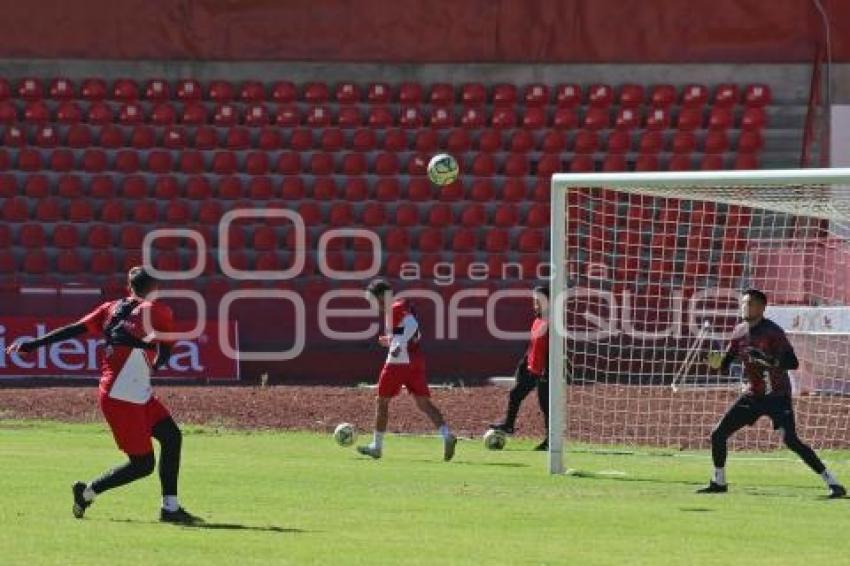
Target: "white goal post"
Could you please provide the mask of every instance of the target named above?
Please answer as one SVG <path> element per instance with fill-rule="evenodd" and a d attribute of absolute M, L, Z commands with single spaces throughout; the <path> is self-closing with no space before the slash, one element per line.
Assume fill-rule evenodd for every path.
<path fill-rule="evenodd" d="M 725 346 L 725 338 L 734 324 L 737 295 L 747 287 L 759 287 L 768 294 L 770 316 L 784 327 L 802 362 L 799 371 L 792 372 L 800 425 L 816 446 L 850 446 L 850 223 L 850 169 L 781 170 L 555 174 L 551 186 L 551 274 L 549 352 L 549 473 L 564 473 L 564 437 L 590 443 L 662 445 L 684 448 L 705 446 L 711 426 L 740 389 L 741 377 L 711 372 L 704 360 L 707 353 Z M 769 431 L 753 427 L 732 446 L 762 448 L 773 446 Z"/>

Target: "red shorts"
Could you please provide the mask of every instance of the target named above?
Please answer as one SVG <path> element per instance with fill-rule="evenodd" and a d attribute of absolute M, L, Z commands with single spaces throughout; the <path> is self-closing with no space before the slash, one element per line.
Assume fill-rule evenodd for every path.
<path fill-rule="evenodd" d="M 99 404 L 102 412 L 111 429 L 116 443 L 120 450 L 129 455 L 139 456 L 154 452 L 151 440 L 152 428 L 161 421 L 170 417 L 170 413 L 158 399 L 153 397 L 144 405 L 132 403 L 111 398 L 105 393 L 101 391 L 99 395 Z"/>
<path fill-rule="evenodd" d="M 424 360 L 420 358 L 414 358 L 410 364 L 385 364 L 379 377 L 378 384 L 378 397 L 391 398 L 397 396 L 403 385 L 412 394 L 419 397 L 430 397 L 430 392 L 427 381 Z"/>

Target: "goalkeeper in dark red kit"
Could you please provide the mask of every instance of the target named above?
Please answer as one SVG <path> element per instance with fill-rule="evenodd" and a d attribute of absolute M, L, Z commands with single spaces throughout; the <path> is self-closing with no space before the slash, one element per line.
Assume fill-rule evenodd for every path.
<path fill-rule="evenodd" d="M 792 400 L 791 384 L 788 371 L 799 368 L 798 359 L 783 330 L 774 322 L 764 317 L 767 299 L 764 293 L 755 289 L 749 289 L 743 293 L 741 300 L 741 315 L 744 321 L 735 328 L 729 347 L 724 354 L 717 353 L 709 356 L 709 365 L 724 372 L 729 370 L 732 362 L 737 359 L 742 363 L 748 389 L 730 408 L 711 433 L 712 456 L 715 468 L 714 475 L 707 487 L 700 489 L 697 493 L 725 493 L 727 489 L 725 470 L 728 438 L 743 427 L 753 425 L 761 416 L 769 416 L 775 429 L 780 431 L 785 445 L 794 452 L 816 473 L 821 476 L 828 488 L 830 498 L 839 498 L 846 495 L 846 490 L 829 471 L 810 446 L 804 443 L 797 435 Z"/>
<path fill-rule="evenodd" d="M 534 320 L 532 324 L 528 349 L 515 370 L 515 384 L 509 395 L 507 411 L 504 421 L 492 424 L 491 428 L 510 434 L 514 432 L 516 419 L 522 402 L 532 390 L 537 389 L 538 402 L 548 432 L 549 396 L 548 385 L 548 322 L 546 318 L 546 312 L 549 296 L 548 286 L 538 286 L 533 289 L 533 304 Z M 535 450 L 544 451 L 548 449 L 548 433 L 545 439 L 536 446 Z"/>

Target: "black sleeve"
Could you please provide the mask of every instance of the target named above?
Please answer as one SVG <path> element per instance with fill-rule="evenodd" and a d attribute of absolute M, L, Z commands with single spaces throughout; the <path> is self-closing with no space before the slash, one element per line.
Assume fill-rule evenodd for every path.
<path fill-rule="evenodd" d="M 87 333 L 87 328 L 85 324 L 81 323 L 75 323 L 54 330 L 36 339 L 23 342 L 20 347 L 23 352 L 30 352 L 42 346 L 58 342 Z"/>
<path fill-rule="evenodd" d="M 799 368 L 799 361 L 794 351 L 793 347 L 788 340 L 784 332 L 780 331 L 777 341 L 779 345 L 778 349 L 779 351 L 776 357 L 778 368 L 785 370 L 795 370 Z"/>
<path fill-rule="evenodd" d="M 159 369 L 167 364 L 170 357 L 172 348 L 170 344 L 161 343 L 159 344 L 157 356 L 153 364 L 153 369 Z"/>

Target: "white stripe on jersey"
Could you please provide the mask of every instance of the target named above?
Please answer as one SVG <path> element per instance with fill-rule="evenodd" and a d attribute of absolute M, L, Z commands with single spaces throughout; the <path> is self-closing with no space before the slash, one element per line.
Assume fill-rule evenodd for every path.
<path fill-rule="evenodd" d="M 109 394 L 111 398 L 137 404 L 145 404 L 152 398 L 151 373 L 151 367 L 143 351 L 139 349 L 132 349 L 111 388 Z"/>

